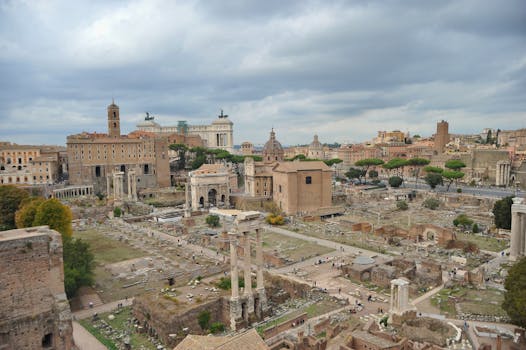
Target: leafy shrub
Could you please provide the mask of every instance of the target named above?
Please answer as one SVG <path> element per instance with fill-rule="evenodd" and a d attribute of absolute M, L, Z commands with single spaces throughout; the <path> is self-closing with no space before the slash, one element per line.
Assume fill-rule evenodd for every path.
<path fill-rule="evenodd" d="M 389 185 L 394 188 L 397 188 L 401 186 L 403 182 L 403 180 L 401 177 L 397 176 L 393 176 L 388 179 L 388 181 Z"/>
<path fill-rule="evenodd" d="M 199 313 L 197 317 L 199 326 L 200 326 L 202 330 L 204 330 L 208 329 L 211 316 L 210 312 L 207 310 L 203 310 L 203 311 Z"/>
<path fill-rule="evenodd" d="M 406 210 L 408 209 L 408 205 L 406 201 L 405 200 L 401 200 L 396 202 L 396 206 L 398 210 Z"/>
<path fill-rule="evenodd" d="M 122 214 L 122 209 L 119 207 L 115 207 L 113 211 L 114 217 L 120 217 Z"/>
<path fill-rule="evenodd" d="M 434 210 L 439 207 L 440 203 L 440 202 L 438 199 L 434 198 L 428 198 L 424 200 L 422 204 L 424 207 L 429 209 Z"/>
<path fill-rule="evenodd" d="M 220 220 L 218 215 L 215 215 L 211 214 L 213 215 L 208 215 L 206 218 L 206 224 L 207 224 L 211 227 L 219 227 L 220 225 Z"/>
<path fill-rule="evenodd" d="M 269 214 L 266 218 L 266 222 L 271 225 L 283 225 L 284 223 L 284 219 L 282 215 Z"/>
<path fill-rule="evenodd" d="M 225 331 L 225 326 L 223 323 L 219 322 L 215 322 L 211 324 L 210 328 L 210 332 L 213 334 L 221 333 Z"/>

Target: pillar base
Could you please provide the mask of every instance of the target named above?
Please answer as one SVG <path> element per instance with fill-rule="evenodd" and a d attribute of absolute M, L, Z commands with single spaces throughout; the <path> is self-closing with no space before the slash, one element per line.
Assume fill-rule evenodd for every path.
<path fill-rule="evenodd" d="M 266 295 L 265 288 L 261 288 L 256 290 L 258 298 L 258 303 L 257 307 L 255 311 L 258 318 L 262 319 L 267 315 L 268 311 L 268 301 Z"/>
<path fill-rule="evenodd" d="M 231 298 L 230 301 L 230 329 L 234 331 L 240 328 L 238 327 L 243 323 L 241 302 L 240 302 L 239 298 Z"/>

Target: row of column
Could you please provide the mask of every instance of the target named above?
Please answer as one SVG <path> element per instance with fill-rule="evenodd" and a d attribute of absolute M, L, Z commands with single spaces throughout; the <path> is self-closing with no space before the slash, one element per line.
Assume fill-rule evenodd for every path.
<path fill-rule="evenodd" d="M 256 315 L 261 315 L 262 310 L 266 309 L 266 298 L 264 286 L 263 269 L 263 256 L 262 233 L 262 229 L 255 229 L 256 233 L 256 264 L 257 268 L 256 283 L 256 290 L 259 300 L 258 304 L 255 308 L 254 301 L 254 297 L 252 292 L 251 265 L 251 249 L 249 232 L 242 232 L 244 239 L 244 291 L 243 298 L 245 303 L 247 318 L 249 313 L 256 313 Z M 230 309 L 231 326 L 232 330 L 236 330 L 236 322 L 242 318 L 242 306 L 240 302 L 239 287 L 239 278 L 237 248 L 237 243 L 238 233 L 229 233 L 230 239 L 231 286 L 231 292 Z"/>
<path fill-rule="evenodd" d="M 124 200 L 124 180 L 125 172 L 115 172 L 111 175 L 107 175 L 107 186 L 106 191 L 109 197 L 111 191 L 111 186 L 113 183 L 113 197 L 115 201 L 120 201 Z M 128 171 L 127 198 L 135 201 L 138 199 L 137 192 L 137 176 L 134 170 Z"/>
<path fill-rule="evenodd" d="M 91 196 L 94 194 L 93 190 L 93 186 L 89 185 L 91 186 L 81 186 L 68 188 L 58 189 L 53 190 L 53 197 L 59 199 L 65 199 L 77 197 L 82 196 Z"/>
<path fill-rule="evenodd" d="M 516 260 L 522 256 L 526 256 L 526 206 L 523 202 L 523 198 L 513 197 L 512 213 L 511 232 L 510 257 L 511 260 Z"/>
<path fill-rule="evenodd" d="M 507 161 L 500 161 L 496 163 L 496 185 L 499 186 L 508 186 L 509 184 L 510 175 L 511 171 L 511 163 Z"/>

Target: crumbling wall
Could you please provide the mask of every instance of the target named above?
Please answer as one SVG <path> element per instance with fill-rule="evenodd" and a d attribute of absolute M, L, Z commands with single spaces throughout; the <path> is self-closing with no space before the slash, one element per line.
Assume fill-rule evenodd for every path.
<path fill-rule="evenodd" d="M 195 305 L 179 304 L 173 300 L 164 299 L 159 294 L 147 294 L 135 298 L 133 302 L 133 315 L 138 321 L 143 331 L 153 336 L 157 336 L 166 345 L 172 347 L 181 341 L 188 334 L 200 334 L 204 333 L 198 323 L 198 316 L 201 312 L 206 311 L 210 312 L 210 324 L 217 322 L 221 322 L 226 325 L 230 323 L 229 312 L 229 304 L 226 298 L 219 297 L 211 301 Z"/>
<path fill-rule="evenodd" d="M 6 349 L 39 349 L 46 345 L 56 350 L 69 349 L 73 347 L 71 315 L 68 302 L 64 290 L 64 280 L 62 256 L 62 243 L 60 234 L 44 226 L 27 229 L 23 229 L 0 232 L 0 295 L 1 304 L 0 311 L 0 349 L 7 345 Z"/>

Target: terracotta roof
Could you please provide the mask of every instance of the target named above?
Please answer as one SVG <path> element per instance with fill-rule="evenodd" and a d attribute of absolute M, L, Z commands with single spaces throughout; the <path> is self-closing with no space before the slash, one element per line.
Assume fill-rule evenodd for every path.
<path fill-rule="evenodd" d="M 221 164 L 202 164 L 197 170 L 193 171 L 193 173 L 198 174 L 217 173 L 224 173 L 229 171 Z"/>
<path fill-rule="evenodd" d="M 232 336 L 211 336 L 189 335 L 180 343 L 173 350 L 268 350 L 269 348 L 254 329 L 252 329 L 246 332 Z"/>
<path fill-rule="evenodd" d="M 274 171 L 283 172 L 292 172 L 309 170 L 313 170 L 332 171 L 330 167 L 327 166 L 324 162 L 320 161 L 293 161 L 291 162 L 280 162 L 274 169 Z"/>

